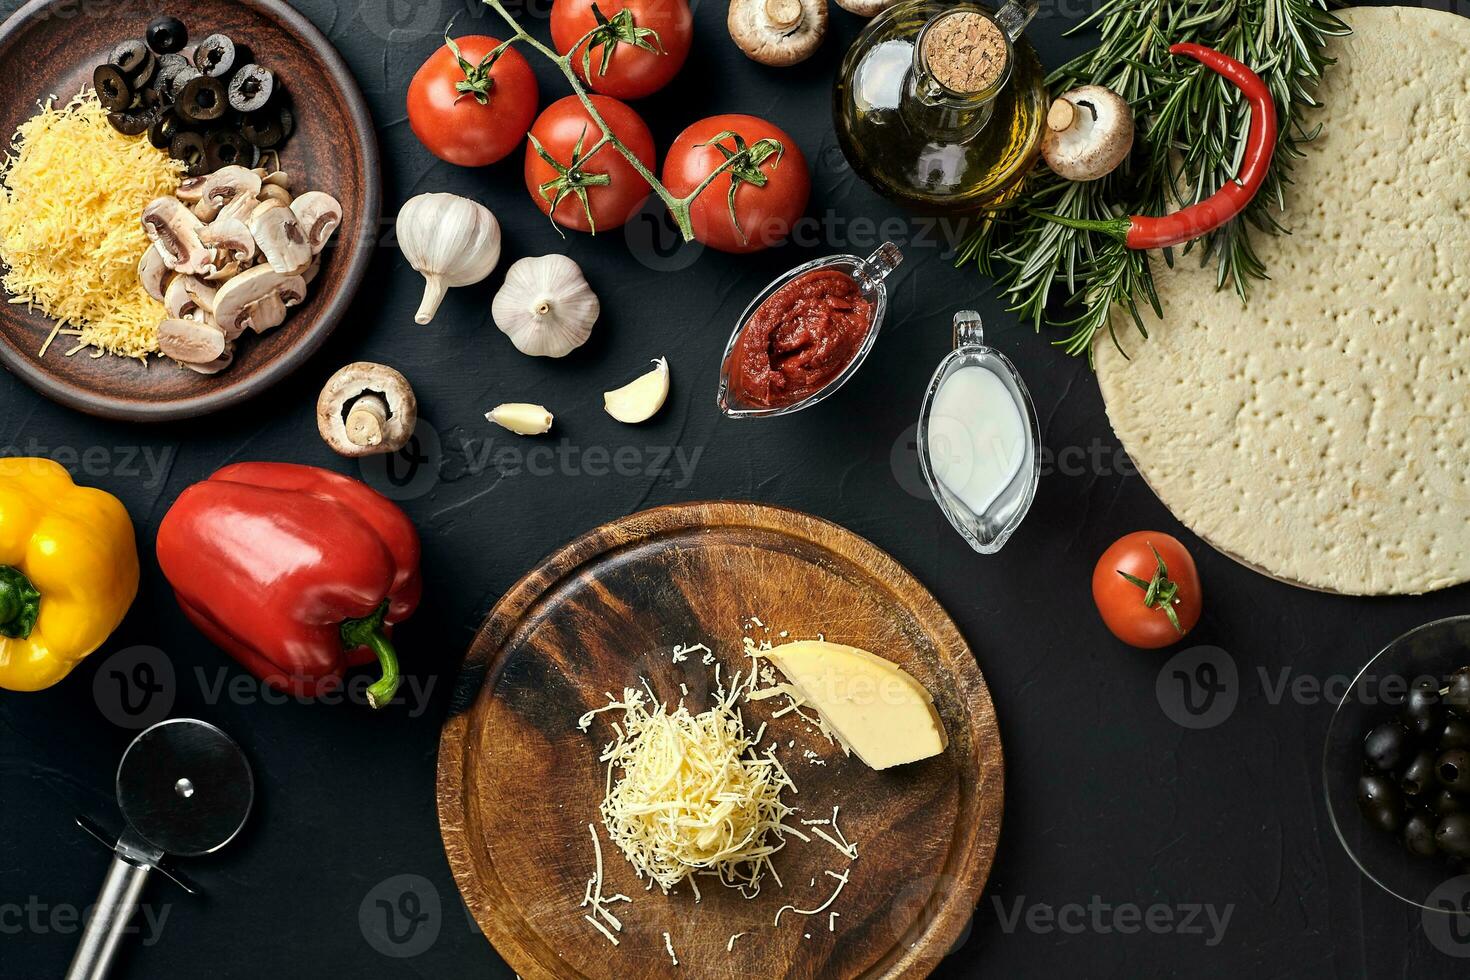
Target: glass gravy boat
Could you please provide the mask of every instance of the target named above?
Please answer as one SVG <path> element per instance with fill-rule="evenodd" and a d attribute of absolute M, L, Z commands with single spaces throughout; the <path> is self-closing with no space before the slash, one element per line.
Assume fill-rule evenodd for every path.
<path fill-rule="evenodd" d="M 1040 477 L 1040 445 L 1039 422 L 1029 392 L 1013 364 L 1004 355 L 984 345 L 982 320 L 976 311 L 959 311 L 954 318 L 954 349 L 942 360 L 927 389 L 916 433 L 922 474 L 946 518 L 975 551 L 985 555 L 998 552 L 1023 520 L 1033 501 Z M 990 372 L 1010 399 L 1020 423 L 1020 437 L 1015 446 L 1003 447 L 993 438 L 982 451 L 1004 454 L 1004 459 L 986 459 L 1003 475 L 987 502 L 975 509 L 964 501 L 953 486 L 969 473 L 956 473 L 976 461 L 959 448 L 961 444 L 973 444 L 975 427 L 986 420 L 935 414 L 935 400 L 946 381 L 959 371 L 975 367 Z"/>

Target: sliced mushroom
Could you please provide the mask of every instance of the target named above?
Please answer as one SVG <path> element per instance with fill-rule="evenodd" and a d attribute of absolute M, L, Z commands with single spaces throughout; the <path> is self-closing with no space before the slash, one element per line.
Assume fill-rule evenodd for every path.
<path fill-rule="evenodd" d="M 140 259 L 138 267 L 138 280 L 145 290 L 153 299 L 162 302 L 172 274 L 165 263 L 164 256 L 155 245 L 151 245 L 145 251 Z"/>
<path fill-rule="evenodd" d="M 212 284 L 193 276 L 177 276 L 170 282 L 163 301 L 170 317 L 176 319 L 204 320 L 212 316 L 217 290 Z"/>
<path fill-rule="evenodd" d="M 313 253 L 319 255 L 341 223 L 343 215 L 342 205 L 332 196 L 319 191 L 311 191 L 296 198 L 291 204 L 291 210 L 295 213 Z"/>
<path fill-rule="evenodd" d="M 414 431 L 417 418 L 416 397 L 406 378 L 398 371 L 385 365 L 368 362 L 356 362 L 347 365 L 333 375 L 322 389 L 317 404 L 318 429 L 323 439 L 338 454 L 349 457 L 395 452 L 407 444 Z"/>
<path fill-rule="evenodd" d="M 182 181 L 175 192 L 175 196 L 183 203 L 191 205 L 198 203 L 203 198 L 206 185 L 209 179 L 208 175 L 188 177 Z"/>
<path fill-rule="evenodd" d="M 810 57 L 821 43 L 827 24 L 827 0 L 731 0 L 727 18 L 727 26 L 732 39 L 747 57 L 760 63 L 776 67 L 793 65 Z"/>
<path fill-rule="evenodd" d="M 1117 94 L 1102 86 L 1087 85 L 1066 92 L 1053 102 L 1048 112 L 1042 144 L 1042 154 L 1048 166 L 1059 176 L 1072 181 L 1091 181 L 1105 176 L 1122 163 L 1131 149 L 1134 137 L 1134 121 L 1130 105 Z"/>
<path fill-rule="evenodd" d="M 164 354 L 186 364 L 209 364 L 224 354 L 227 344 L 225 333 L 213 323 L 189 319 L 166 319 L 159 324 L 158 331 L 159 350 Z"/>
<path fill-rule="evenodd" d="M 267 186 L 275 186 L 281 188 L 289 194 L 290 190 L 290 183 L 289 174 L 283 171 L 275 170 L 267 173 L 263 178 L 263 184 Z"/>
<path fill-rule="evenodd" d="M 253 171 L 237 165 L 230 165 L 222 168 L 207 177 L 203 185 L 201 197 L 194 205 L 194 213 L 202 220 L 209 221 L 217 217 L 222 209 L 240 196 L 258 196 L 263 182 Z"/>
<path fill-rule="evenodd" d="M 146 233 L 162 257 L 167 268 L 185 275 L 200 274 L 213 263 L 213 251 L 205 246 L 199 238 L 203 225 L 176 197 L 160 197 L 149 203 L 144 209 L 141 220 Z"/>
<path fill-rule="evenodd" d="M 266 208 L 252 215 L 250 229 L 261 252 L 272 269 L 282 275 L 297 275 L 307 268 L 314 253 L 296 214 L 292 208 Z"/>
<path fill-rule="evenodd" d="M 275 184 L 266 184 L 262 189 L 260 200 L 264 202 L 271 202 L 278 203 L 283 206 L 290 206 L 292 200 L 289 190 L 282 186 Z"/>
<path fill-rule="evenodd" d="M 205 274 L 207 279 L 218 280 L 231 277 L 237 274 L 255 258 L 257 249 L 255 240 L 246 224 L 239 220 L 222 216 L 200 230 L 200 241 L 217 253 L 213 272 Z"/>
<path fill-rule="evenodd" d="M 849 12 L 859 16 L 871 18 L 896 3 L 898 0 L 836 0 L 839 6 Z"/>
<path fill-rule="evenodd" d="M 248 224 L 250 217 L 261 198 L 251 194 L 245 194 L 236 197 L 221 209 L 214 220 L 233 219 Z"/>
<path fill-rule="evenodd" d="M 184 367 L 201 374 L 213 376 L 231 365 L 234 357 L 234 343 L 227 342 L 223 353 L 213 361 L 201 364 L 182 362 Z"/>
<path fill-rule="evenodd" d="M 272 208 L 276 208 L 289 207 L 289 201 L 283 202 L 272 196 L 267 195 L 261 198 L 249 216 L 249 221 L 252 225 L 256 219 Z"/>
<path fill-rule="evenodd" d="M 315 280 L 320 272 L 322 262 L 321 255 L 313 256 L 312 261 L 308 267 L 301 275 L 305 284 L 309 287 Z"/>
<path fill-rule="evenodd" d="M 268 266 L 257 266 L 227 281 L 216 293 L 214 316 L 219 327 L 228 335 L 235 335 L 247 328 L 260 333 L 279 325 L 285 318 L 287 309 L 304 301 L 307 286 L 300 275 L 281 275 Z"/>

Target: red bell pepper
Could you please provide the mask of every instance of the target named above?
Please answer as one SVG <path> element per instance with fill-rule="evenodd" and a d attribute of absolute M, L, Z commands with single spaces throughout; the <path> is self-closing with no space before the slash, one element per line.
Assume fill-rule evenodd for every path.
<path fill-rule="evenodd" d="M 391 701 L 399 683 L 398 659 L 388 636 L 390 625 L 411 616 L 421 597 L 419 538 L 411 522 L 398 507 L 360 481 L 313 466 L 277 463 L 244 463 L 227 466 L 184 491 L 161 520 L 156 556 L 186 615 L 210 639 L 271 687 L 309 697 L 339 688 L 344 669 L 378 660 L 383 676 L 367 690 L 369 702 L 375 709 Z"/>

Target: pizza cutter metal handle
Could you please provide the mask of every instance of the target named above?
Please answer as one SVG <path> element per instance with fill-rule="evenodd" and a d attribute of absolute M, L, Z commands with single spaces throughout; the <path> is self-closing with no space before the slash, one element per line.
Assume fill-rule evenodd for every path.
<path fill-rule="evenodd" d="M 106 976 L 128 924 L 138 906 L 141 893 L 151 868 L 148 864 L 136 864 L 128 860 L 120 853 L 115 853 L 100 891 L 95 909 L 88 921 L 77 950 L 65 976 L 66 980 L 101 980 Z"/>

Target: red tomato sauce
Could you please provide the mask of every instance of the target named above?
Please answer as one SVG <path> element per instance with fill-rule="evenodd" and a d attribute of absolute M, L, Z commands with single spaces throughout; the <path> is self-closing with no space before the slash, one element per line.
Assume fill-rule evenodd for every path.
<path fill-rule="evenodd" d="M 730 382 L 739 400 L 751 405 L 777 408 L 792 405 L 826 386 L 855 359 L 870 330 L 873 308 L 850 273 L 835 269 L 819 269 L 806 273 L 781 287 L 756 309 L 742 330 L 731 355 Z"/>

